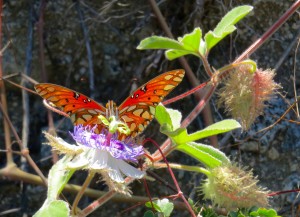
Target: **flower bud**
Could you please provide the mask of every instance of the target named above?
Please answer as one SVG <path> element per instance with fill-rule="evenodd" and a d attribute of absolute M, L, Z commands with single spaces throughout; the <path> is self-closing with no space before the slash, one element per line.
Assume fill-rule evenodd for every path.
<path fill-rule="evenodd" d="M 223 86 L 219 91 L 219 96 L 218 105 L 224 104 L 226 111 L 235 119 L 241 122 L 243 129 L 247 130 L 259 115 L 261 115 L 265 106 L 264 102 L 270 99 L 275 90 L 280 88 L 280 85 L 276 83 L 273 79 L 275 75 L 274 71 L 269 69 L 265 70 L 258 69 L 255 73 L 251 73 L 250 69 L 247 65 L 243 65 L 233 71 L 225 81 Z"/>
<path fill-rule="evenodd" d="M 245 171 L 241 168 L 237 166 L 233 165 L 225 165 L 218 167 L 214 168 L 210 171 L 211 175 L 206 179 L 201 188 L 205 197 L 203 198 L 212 200 L 213 204 L 231 210 L 238 208 L 248 208 L 254 206 L 264 207 L 268 205 L 268 199 L 267 197 L 268 191 L 258 186 L 257 185 L 257 179 L 253 176 L 252 171 Z"/>

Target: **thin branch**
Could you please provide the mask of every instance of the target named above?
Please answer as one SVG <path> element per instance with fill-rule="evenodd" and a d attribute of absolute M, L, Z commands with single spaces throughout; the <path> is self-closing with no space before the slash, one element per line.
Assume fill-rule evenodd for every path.
<path fill-rule="evenodd" d="M 3 119 L 4 130 L 5 138 L 5 146 L 8 151 L 6 154 L 7 165 L 9 165 L 14 164 L 13 159 L 12 153 L 10 152 L 11 148 L 11 144 L 10 133 L 9 125 L 6 119 Z M 3 113 L 7 113 L 8 111 L 7 107 L 6 92 L 4 83 L 2 79 L 0 81 L 0 100 L 3 106 Z M 3 36 L 2 28 L 3 8 L 3 0 L 0 0 L 0 48 L 2 48 L 2 34 Z M 2 64 L 2 55 L 0 55 L 0 75 L 1 79 L 3 77 Z"/>
<path fill-rule="evenodd" d="M 297 59 L 297 55 L 300 42 L 300 30 L 299 28 L 299 32 L 297 40 L 298 41 L 295 52 L 294 57 L 294 61 L 293 76 L 293 82 L 294 92 L 295 100 L 299 97 L 297 96 L 296 81 L 296 73 Z M 298 103 L 296 104 L 297 118 L 299 118 L 299 108 Z"/>
<path fill-rule="evenodd" d="M 94 98 L 95 92 L 95 84 L 94 77 L 93 62 L 93 58 L 92 51 L 89 38 L 89 33 L 84 21 L 84 16 L 80 6 L 80 2 L 79 0 L 75 0 L 75 7 L 77 11 L 80 21 L 80 25 L 82 29 L 84 37 L 87 53 L 89 69 L 89 84 L 90 94 L 91 98 Z"/>
<path fill-rule="evenodd" d="M 300 0 L 297 0 L 274 24 L 256 41 L 247 49 L 233 62 L 238 62 L 246 58 L 247 58 L 254 52 L 264 43 L 265 43 L 267 39 L 268 39 L 280 28 L 282 24 L 284 24 L 291 15 L 299 8 L 300 4 Z"/>
<path fill-rule="evenodd" d="M 44 182 L 46 186 L 47 184 L 47 180 L 43 174 L 35 163 L 30 156 L 29 153 L 28 149 L 25 149 L 20 138 L 17 133 L 13 125 L 4 109 L 4 107 L 2 103 L 0 103 L 0 110 L 1 110 L 5 121 L 7 122 L 8 126 L 12 132 L 20 148 L 22 155 L 23 156 L 24 156 L 29 164 L 36 172 L 41 178 Z M 8 162 L 6 167 L 15 166 L 15 165 L 12 160 L 12 162 L 9 164 Z M 8 152 L 8 153 L 12 153 L 9 151 L 11 150 L 9 147 Z"/>
<path fill-rule="evenodd" d="M 41 70 L 41 77 L 43 82 L 45 82 L 48 80 L 47 77 L 46 69 L 45 64 L 45 57 L 44 52 L 45 54 L 44 43 L 44 16 L 46 5 L 47 4 L 46 0 L 41 0 L 41 3 L 39 13 L 39 19 L 37 25 L 38 34 L 39 50 L 39 58 Z"/>
<path fill-rule="evenodd" d="M 46 73 L 45 56 L 44 37 L 44 17 L 47 1 L 45 0 L 41 0 L 40 11 L 39 10 L 38 30 L 39 51 L 39 57 L 41 69 L 41 77 L 43 82 L 45 82 L 48 80 L 47 71 Z M 55 134 L 55 130 L 52 113 L 49 111 L 47 111 L 48 121 L 49 131 L 51 134 Z M 57 162 L 58 160 L 58 155 L 54 151 L 52 155 L 53 162 Z"/>
<path fill-rule="evenodd" d="M 274 68 L 275 71 L 277 71 L 288 56 L 289 55 L 291 50 L 294 46 L 299 40 L 300 36 L 300 27 L 296 36 L 293 40 L 288 47 L 289 48 L 286 48 L 284 52 L 281 56 L 279 60 L 277 62 Z M 296 50 L 297 52 L 297 49 Z"/>
<path fill-rule="evenodd" d="M 29 2 L 29 8 L 28 13 L 29 11 L 29 17 L 27 37 L 26 57 L 25 68 L 24 72 L 21 72 L 29 76 L 31 72 L 32 53 L 33 43 L 33 7 L 32 2 Z M 28 147 L 29 128 L 30 118 L 29 103 L 29 99 L 28 92 L 24 89 L 22 89 L 22 98 L 23 114 L 22 135 L 22 141 L 24 148 Z M 26 87 L 27 85 L 27 81 L 23 78 L 25 77 L 21 77 L 21 86 Z"/>

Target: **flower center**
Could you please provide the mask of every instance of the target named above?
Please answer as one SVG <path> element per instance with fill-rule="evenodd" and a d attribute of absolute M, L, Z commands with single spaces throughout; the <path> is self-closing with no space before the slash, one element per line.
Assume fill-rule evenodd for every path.
<path fill-rule="evenodd" d="M 113 144 L 113 148 L 115 148 L 122 151 L 123 149 L 124 151 L 124 144 L 121 142 L 117 140 L 116 140 L 111 144 Z"/>

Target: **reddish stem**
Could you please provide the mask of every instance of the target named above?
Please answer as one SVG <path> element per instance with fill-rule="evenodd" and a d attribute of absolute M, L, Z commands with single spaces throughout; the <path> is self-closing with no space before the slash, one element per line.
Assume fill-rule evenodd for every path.
<path fill-rule="evenodd" d="M 167 166 L 169 172 L 171 176 L 176 187 L 178 193 L 177 196 L 181 197 L 181 198 L 186 205 L 191 215 L 191 216 L 196 217 L 196 216 L 193 210 L 188 202 L 184 196 L 181 190 L 173 172 L 165 156 L 160 148 L 160 147 L 154 140 L 150 139 L 146 139 L 144 142 L 144 143 L 148 141 L 149 141 L 156 146 L 162 157 Z"/>
<path fill-rule="evenodd" d="M 165 102 L 162 102 L 163 105 L 167 105 L 171 103 L 175 102 L 188 96 L 192 94 L 206 86 L 208 83 L 209 82 L 205 82 L 188 91 L 182 94 L 172 98 L 164 101 Z"/>
<path fill-rule="evenodd" d="M 260 38 L 256 41 L 246 50 L 233 62 L 238 62 L 246 58 L 252 54 L 255 51 L 269 38 L 279 29 L 282 24 L 286 22 L 289 17 L 297 10 L 300 5 L 300 0 L 298 0 L 271 26 Z"/>
<path fill-rule="evenodd" d="M 283 191 L 273 192 L 268 194 L 269 197 L 283 194 L 289 193 L 300 192 L 300 191 L 299 187 L 298 189 L 287 190 Z"/>

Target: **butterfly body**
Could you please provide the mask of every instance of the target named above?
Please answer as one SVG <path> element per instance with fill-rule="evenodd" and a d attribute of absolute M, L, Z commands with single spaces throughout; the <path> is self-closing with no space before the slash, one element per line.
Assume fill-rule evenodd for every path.
<path fill-rule="evenodd" d="M 129 136 L 134 137 L 145 129 L 146 127 L 154 117 L 155 113 L 155 108 L 164 98 L 168 94 L 181 82 L 184 76 L 184 70 L 176 70 L 164 73 L 151 80 L 133 92 L 133 94 L 123 101 L 121 105 L 117 107 L 113 101 L 109 101 L 105 107 L 86 96 L 75 91 L 58 85 L 47 83 L 42 83 L 35 85 L 36 92 L 53 105 L 58 108 L 69 116 L 74 125 L 82 124 L 85 126 L 89 125 L 93 126 L 97 124 L 96 133 L 100 133 L 104 126 L 98 116 L 102 115 L 108 118 L 113 115 L 117 117 L 120 120 L 126 123 L 131 131 Z"/>

